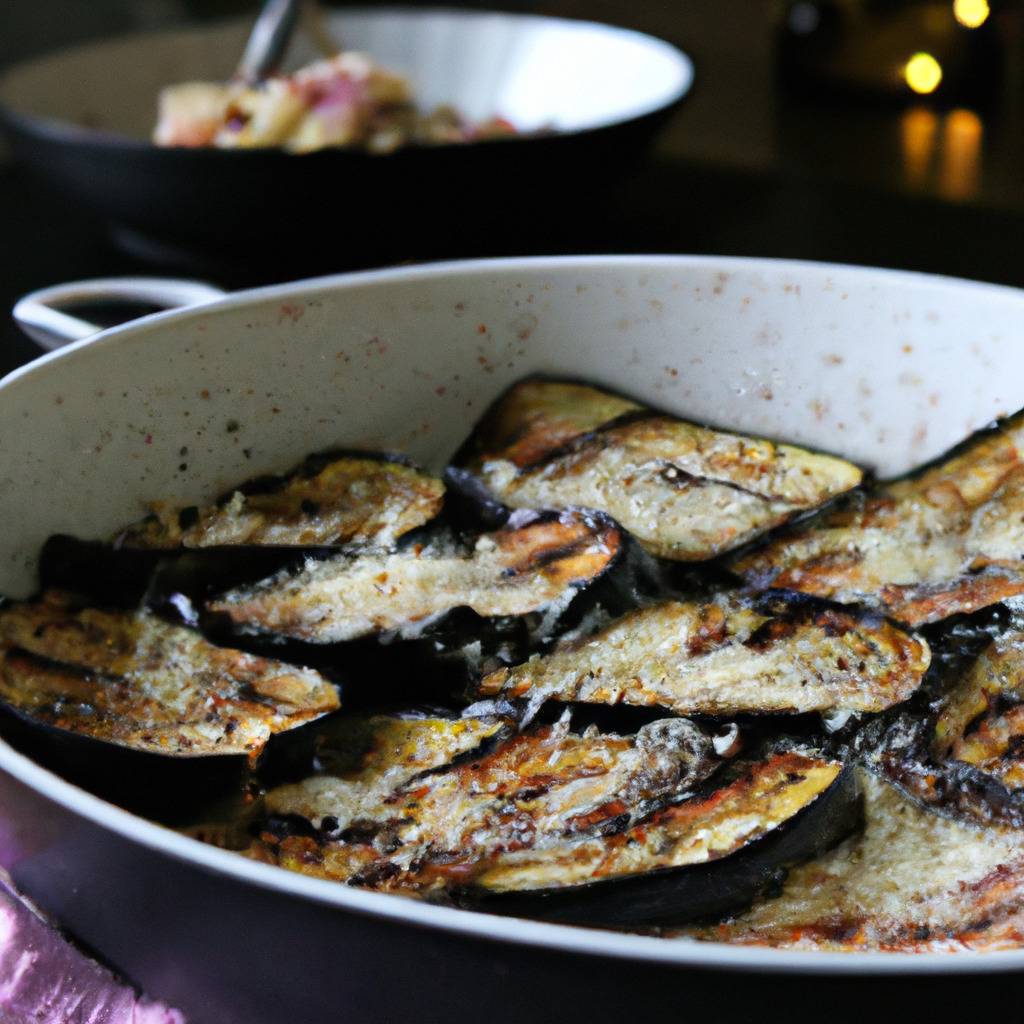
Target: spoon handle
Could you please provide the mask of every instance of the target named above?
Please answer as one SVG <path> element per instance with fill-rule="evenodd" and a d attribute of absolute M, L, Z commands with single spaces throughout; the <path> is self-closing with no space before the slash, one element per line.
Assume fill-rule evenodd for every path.
<path fill-rule="evenodd" d="M 265 0 L 262 10 L 249 36 L 244 53 L 236 71 L 236 77 L 250 85 L 258 84 L 280 65 L 298 23 L 303 0 Z"/>

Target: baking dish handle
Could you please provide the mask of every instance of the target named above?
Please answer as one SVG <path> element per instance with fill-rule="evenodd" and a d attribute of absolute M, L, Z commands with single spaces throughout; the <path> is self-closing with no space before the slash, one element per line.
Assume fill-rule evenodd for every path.
<path fill-rule="evenodd" d="M 224 291 L 206 283 L 181 279 L 134 277 L 83 280 L 54 286 L 35 291 L 21 298 L 13 308 L 12 315 L 23 332 L 44 349 L 52 350 L 99 333 L 104 328 L 65 311 L 58 307 L 104 303 L 120 303 L 141 304 L 168 309 L 205 303 L 224 296 Z"/>

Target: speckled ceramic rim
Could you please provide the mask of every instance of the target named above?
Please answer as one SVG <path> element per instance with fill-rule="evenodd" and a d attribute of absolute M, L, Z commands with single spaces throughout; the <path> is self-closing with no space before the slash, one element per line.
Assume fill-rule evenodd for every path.
<path fill-rule="evenodd" d="M 663 939 L 541 923 L 429 905 L 399 897 L 357 890 L 256 862 L 178 834 L 133 815 L 90 794 L 46 770 L 0 741 L 0 767 L 24 784 L 68 810 L 131 841 L 236 880 L 352 912 L 385 918 L 419 927 L 443 929 L 498 942 L 510 942 L 585 954 L 712 969 L 810 974 L 884 975 L 983 973 L 1024 969 L 1024 951 L 933 953 L 826 953 L 767 949 Z M 809 262 L 673 256 L 601 256 L 462 261 L 329 277 L 233 294 L 203 307 L 205 313 L 258 301 L 288 299 L 313 287 L 343 290 L 353 285 L 394 282 L 416 277 L 470 276 L 501 271 L 524 272 L 563 268 L 693 266 L 722 271 L 782 269 L 798 274 L 803 270 L 828 270 L 830 265 Z M 160 321 L 168 326 L 191 313 L 188 309 L 154 314 L 43 356 L 0 380 L 0 391 L 21 377 L 46 372 L 48 365 L 85 345 L 119 344 Z M 905 272 L 831 265 L 837 273 L 870 275 L 890 283 L 927 283 L 943 289 L 971 289 L 1024 297 L 1022 292 L 1000 286 Z"/>

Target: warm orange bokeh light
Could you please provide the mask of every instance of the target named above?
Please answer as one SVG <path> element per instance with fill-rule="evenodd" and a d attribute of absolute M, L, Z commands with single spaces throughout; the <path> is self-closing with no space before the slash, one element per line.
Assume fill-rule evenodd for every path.
<path fill-rule="evenodd" d="M 977 114 L 969 109 L 958 108 L 949 112 L 945 118 L 942 145 L 942 155 L 938 183 L 940 194 L 949 199 L 956 200 L 970 199 L 977 194 L 981 168 L 983 133 L 983 124 Z"/>
<path fill-rule="evenodd" d="M 953 7 L 954 16 L 959 24 L 967 28 L 978 28 L 988 19 L 990 12 L 990 7 L 987 0 L 954 0 Z"/>
<path fill-rule="evenodd" d="M 904 77 L 907 84 L 916 94 L 931 94 L 938 87 L 942 80 L 943 74 L 941 65 L 931 54 L 924 52 L 918 52 L 909 59 L 904 67 Z"/>

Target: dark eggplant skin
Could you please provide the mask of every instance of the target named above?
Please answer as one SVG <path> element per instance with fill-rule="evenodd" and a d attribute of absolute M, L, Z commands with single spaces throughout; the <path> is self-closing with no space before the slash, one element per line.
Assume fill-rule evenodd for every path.
<path fill-rule="evenodd" d="M 182 610 L 167 603 L 171 595 L 181 595 L 197 606 L 214 593 L 257 580 L 310 558 L 326 558 L 337 551 L 333 548 L 242 545 L 192 549 L 122 548 L 100 541 L 83 540 L 69 535 L 52 535 L 44 544 L 38 561 L 41 590 L 56 589 L 75 594 L 105 606 L 131 608 L 143 603 L 155 611 L 167 610 L 172 618 L 189 620 Z"/>
<path fill-rule="evenodd" d="M 252 630 L 211 607 L 211 602 L 200 605 L 193 598 L 203 587 L 188 578 L 188 561 L 178 561 L 182 571 L 165 566 L 157 573 L 148 596 L 149 606 L 173 610 L 187 608 L 205 634 L 216 642 L 233 644 L 242 648 L 310 664 L 327 673 L 344 672 L 347 700 L 360 687 L 360 667 L 368 668 L 377 681 L 381 665 L 418 676 L 422 687 L 423 667 L 444 677 L 442 689 L 410 690 L 404 695 L 413 700 L 436 699 L 441 695 L 461 697 L 467 685 L 482 672 L 520 661 L 535 652 L 546 650 L 566 631 L 575 629 L 590 616 L 600 621 L 621 613 L 657 593 L 662 585 L 659 570 L 651 558 L 609 517 L 589 511 L 569 510 L 562 512 L 520 512 L 504 528 L 514 530 L 575 519 L 588 524 L 587 528 L 611 539 L 611 556 L 591 578 L 569 582 L 570 599 L 550 613 L 547 606 L 522 615 L 485 616 L 465 605 L 455 605 L 432 620 L 425 628 L 406 633 L 396 629 L 350 640 L 321 643 Z M 471 551 L 482 534 L 476 533 L 463 537 L 464 546 Z M 430 535 L 417 531 L 416 543 L 429 543 Z M 412 542 L 404 542 L 398 551 L 407 550 Z"/>
<path fill-rule="evenodd" d="M 623 927 L 671 925 L 716 919 L 743 909 L 783 882 L 790 868 L 821 855 L 840 843 L 860 826 L 862 815 L 862 796 L 855 768 L 848 763 L 825 792 L 788 821 L 754 843 L 730 855 L 708 863 L 595 882 L 584 885 L 528 892 L 488 893 L 473 889 L 460 895 L 458 902 L 468 908 L 509 916 L 528 917 L 558 923 Z"/>
<path fill-rule="evenodd" d="M 109 802 L 168 827 L 180 827 L 210 817 L 232 817 L 241 814 L 250 801 L 253 785 L 253 767 L 245 755 L 181 759 L 123 747 L 40 723 L 5 706 L 0 706 L 0 737 L 13 748 L 59 776 Z M 266 747 L 262 759 L 273 763 L 276 736 Z"/>

